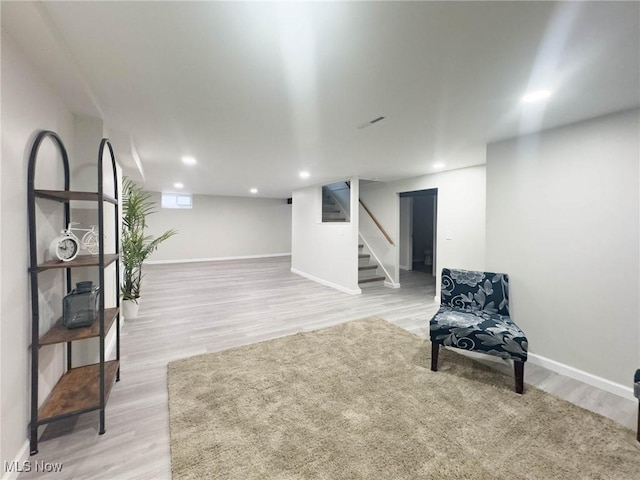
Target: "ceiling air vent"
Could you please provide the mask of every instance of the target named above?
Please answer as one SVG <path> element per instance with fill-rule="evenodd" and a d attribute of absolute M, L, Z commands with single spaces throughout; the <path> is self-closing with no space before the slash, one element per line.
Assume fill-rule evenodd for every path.
<path fill-rule="evenodd" d="M 359 129 L 363 129 L 381 121 L 385 119 L 385 117 L 383 116 L 381 116 L 367 122 L 361 124 L 356 127 Z"/>

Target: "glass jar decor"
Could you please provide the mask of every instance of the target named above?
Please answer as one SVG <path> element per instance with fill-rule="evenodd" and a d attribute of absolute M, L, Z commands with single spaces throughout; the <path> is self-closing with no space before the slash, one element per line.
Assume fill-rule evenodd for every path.
<path fill-rule="evenodd" d="M 76 287 L 67 295 L 63 298 L 63 325 L 68 328 L 72 329 L 91 326 L 97 317 L 98 313 L 99 287 L 93 285 L 93 281 L 84 281 L 76 283 Z"/>

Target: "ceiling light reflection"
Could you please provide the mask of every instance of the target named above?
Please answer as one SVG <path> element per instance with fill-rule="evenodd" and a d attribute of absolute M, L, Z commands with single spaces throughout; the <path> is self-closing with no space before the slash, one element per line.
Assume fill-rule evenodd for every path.
<path fill-rule="evenodd" d="M 535 91 L 529 92 L 522 97 L 521 101 L 524 103 L 531 103 L 541 101 L 547 99 L 551 96 L 552 92 L 549 90 L 539 90 Z"/>

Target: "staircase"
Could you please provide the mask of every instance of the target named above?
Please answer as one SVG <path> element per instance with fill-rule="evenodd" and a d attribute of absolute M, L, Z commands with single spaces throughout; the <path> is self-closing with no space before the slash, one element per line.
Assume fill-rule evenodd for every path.
<path fill-rule="evenodd" d="M 379 266 L 374 262 L 373 262 L 370 254 L 364 252 L 364 245 L 360 244 L 358 247 L 358 285 L 369 284 L 375 282 L 385 281 L 387 277 L 378 275 L 377 271 Z"/>
<path fill-rule="evenodd" d="M 374 285 L 378 282 L 383 282 L 388 279 L 383 275 L 377 273 L 382 270 L 368 250 L 367 251 L 363 243 L 358 246 L 358 285 Z M 326 186 L 322 186 L 322 222 L 346 222 L 350 221 L 348 214 L 339 204 L 333 191 Z M 350 182 L 343 182 L 347 189 L 350 189 Z M 363 205 L 369 215 L 372 214 Z M 344 190 L 344 186 L 342 189 L 339 188 L 335 190 Z"/>
<path fill-rule="evenodd" d="M 322 202 L 322 222 L 347 222 L 348 220 L 342 210 L 337 203 L 330 191 L 325 187 L 323 187 Z"/>

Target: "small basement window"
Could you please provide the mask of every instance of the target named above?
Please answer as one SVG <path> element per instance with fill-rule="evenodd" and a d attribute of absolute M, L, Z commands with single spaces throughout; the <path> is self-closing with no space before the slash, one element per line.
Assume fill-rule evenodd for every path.
<path fill-rule="evenodd" d="M 161 204 L 162 208 L 183 209 L 192 209 L 192 194 L 174 193 L 167 193 L 163 192 Z"/>

